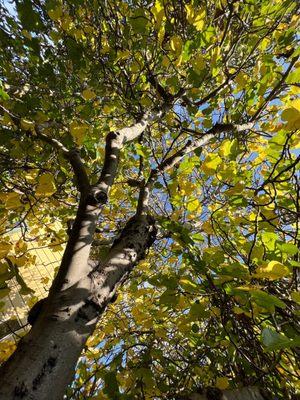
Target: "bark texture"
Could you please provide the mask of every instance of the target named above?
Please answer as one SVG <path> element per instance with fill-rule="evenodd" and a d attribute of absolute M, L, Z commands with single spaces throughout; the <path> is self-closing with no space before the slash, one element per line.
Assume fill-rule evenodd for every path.
<path fill-rule="evenodd" d="M 99 264 L 87 275 L 65 289 L 53 291 L 50 297 L 43 306 L 40 314 L 29 333 L 21 340 L 16 351 L 2 368 L 1 373 L 0 400 L 17 400 L 21 399 L 40 400 L 57 400 L 62 399 L 68 384 L 72 380 L 76 363 L 83 349 L 87 339 L 92 333 L 99 318 L 114 295 L 117 289 L 124 281 L 134 266 L 145 254 L 155 239 L 156 231 L 153 218 L 147 215 L 139 215 L 130 219 L 124 228 L 119 238 L 115 240 L 106 259 Z M 80 260 L 76 266 L 80 269 Z"/>

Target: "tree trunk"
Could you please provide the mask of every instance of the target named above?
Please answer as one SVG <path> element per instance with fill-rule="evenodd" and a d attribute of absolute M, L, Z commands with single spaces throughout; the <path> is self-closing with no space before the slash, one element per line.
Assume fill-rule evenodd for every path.
<path fill-rule="evenodd" d="M 53 292 L 47 301 L 30 332 L 21 340 L 15 352 L 9 360 L 2 366 L 0 384 L 0 400 L 20 399 L 41 400 L 61 400 L 67 388 L 73 377 L 76 363 L 85 345 L 87 339 L 92 333 L 100 316 L 114 295 L 117 289 L 123 282 L 136 263 L 143 257 L 155 239 L 156 231 L 153 218 L 146 215 L 140 215 L 132 218 L 128 221 L 119 238 L 114 242 L 106 259 L 89 273 L 71 286 Z M 78 261 L 77 269 L 86 268 L 87 267 Z M 70 263 L 75 261 L 71 254 Z M 71 245 L 76 247 L 78 242 Z M 62 262 L 66 262 L 66 256 Z M 74 240 L 71 236 L 70 241 Z"/>

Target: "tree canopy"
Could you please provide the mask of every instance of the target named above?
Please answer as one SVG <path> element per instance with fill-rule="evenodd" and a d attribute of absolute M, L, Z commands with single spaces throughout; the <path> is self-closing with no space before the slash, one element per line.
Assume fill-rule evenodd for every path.
<path fill-rule="evenodd" d="M 68 226 L 75 217 L 88 175 L 90 187 L 96 187 L 102 177 L 101 191 L 94 192 L 95 202 L 105 203 L 97 215 L 97 227 L 89 257 L 94 260 L 104 260 L 129 219 L 141 210 L 154 219 L 156 235 L 131 273 L 121 280 L 122 286 L 89 338 L 77 365 L 76 376 L 66 392 L 69 399 L 170 399 L 212 387 L 222 390 L 260 384 L 270 395 L 285 400 L 299 392 L 297 366 L 299 351 L 299 296 L 300 138 L 300 68 L 297 32 L 299 25 L 297 2 L 290 0 L 209 0 L 175 1 L 167 0 L 99 1 L 20 0 L 12 4 L 0 1 L 0 110 L 1 114 L 0 157 L 0 257 L 1 298 L 9 294 L 9 280 L 16 277 L 23 294 L 30 296 L 30 283 L 22 280 L 22 269 L 36 261 L 26 249 L 29 241 L 58 250 L 64 248 L 69 236 Z M 14 244 L 9 234 L 16 228 L 21 228 L 22 237 Z M 122 143 L 119 147 L 114 144 L 119 137 Z"/>

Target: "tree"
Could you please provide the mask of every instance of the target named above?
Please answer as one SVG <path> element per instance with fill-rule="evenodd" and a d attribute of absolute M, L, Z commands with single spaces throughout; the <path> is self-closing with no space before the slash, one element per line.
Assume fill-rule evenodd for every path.
<path fill-rule="evenodd" d="M 0 399 L 60 399 L 68 389 L 66 397 L 87 399 L 178 398 L 212 386 L 214 391 L 260 384 L 272 395 L 287 398 L 296 393 L 298 338 L 297 313 L 299 275 L 299 216 L 300 212 L 299 159 L 299 50 L 297 46 L 297 3 L 292 1 L 159 1 L 59 1 L 21 0 L 8 9 L 2 2 L 0 31 L 1 49 L 1 208 L 3 225 L 1 244 L 2 266 L 11 273 L 3 276 L 3 294 L 7 294 L 6 282 L 31 261 L 26 251 L 26 242 L 35 238 L 39 245 L 56 246 L 66 242 L 63 258 L 46 300 L 38 303 L 31 311 L 32 328 L 20 341 L 18 347 L 1 369 Z M 22 237 L 17 245 L 10 243 L 8 234 L 15 226 L 22 229 Z M 71 384 L 76 364 L 81 354 L 75 379 Z"/>

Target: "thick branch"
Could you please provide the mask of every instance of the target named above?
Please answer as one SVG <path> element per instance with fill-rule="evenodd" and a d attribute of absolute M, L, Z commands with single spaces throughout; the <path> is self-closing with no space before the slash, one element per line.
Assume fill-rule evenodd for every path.
<path fill-rule="evenodd" d="M 90 187 L 90 184 L 86 169 L 80 156 L 80 154 L 79 150 L 75 148 L 76 149 L 69 150 L 67 154 L 65 154 L 66 159 L 68 159 L 72 167 L 77 180 L 77 184 L 79 192 L 83 194 L 86 194 Z"/>
<path fill-rule="evenodd" d="M 150 184 L 146 184 L 144 180 L 141 185 L 139 193 L 137 209 L 136 214 L 137 215 L 147 214 L 148 208 L 150 193 L 151 186 Z"/>
<path fill-rule="evenodd" d="M 253 123 L 249 124 L 238 125 L 232 124 L 220 124 L 218 123 L 205 133 L 198 139 L 195 140 L 189 139 L 183 147 L 172 155 L 167 158 L 155 169 L 151 170 L 149 181 L 153 181 L 158 174 L 164 172 L 168 169 L 172 167 L 177 163 L 181 161 L 184 156 L 208 143 L 216 134 L 233 130 L 240 131 L 251 129 L 253 127 Z M 181 128 L 188 132 L 199 135 L 201 133 L 191 129 L 185 128 Z"/>
<path fill-rule="evenodd" d="M 117 171 L 120 153 L 124 145 L 128 142 L 138 138 L 145 129 L 151 119 L 150 114 L 144 114 L 140 120 L 132 126 L 123 128 L 115 132 L 110 132 L 106 138 L 105 157 L 103 166 L 100 177 L 97 184 L 92 189 L 88 201 L 89 205 L 106 204 L 108 193 L 114 181 Z"/>
<path fill-rule="evenodd" d="M 131 126 L 123 128 L 115 132 L 111 132 L 107 135 L 106 139 L 105 156 L 104 163 L 98 183 L 92 189 L 88 201 L 90 205 L 103 204 L 107 201 L 108 193 L 114 181 L 117 171 L 120 153 L 125 144 L 138 138 L 144 131 L 149 124 L 149 123 L 154 121 L 162 115 L 172 104 L 164 104 L 161 110 L 150 113 L 145 113 L 141 118 L 141 119 Z"/>
<path fill-rule="evenodd" d="M 41 140 L 48 143 L 62 153 L 66 159 L 70 162 L 77 181 L 77 186 L 80 193 L 87 193 L 90 186 L 89 179 L 85 167 L 81 158 L 79 149 L 75 148 L 69 150 L 58 140 L 43 133 L 43 130 L 53 126 L 54 128 L 58 124 L 51 122 L 47 122 L 43 124 L 35 124 L 35 127 L 34 127 L 37 137 Z"/>

